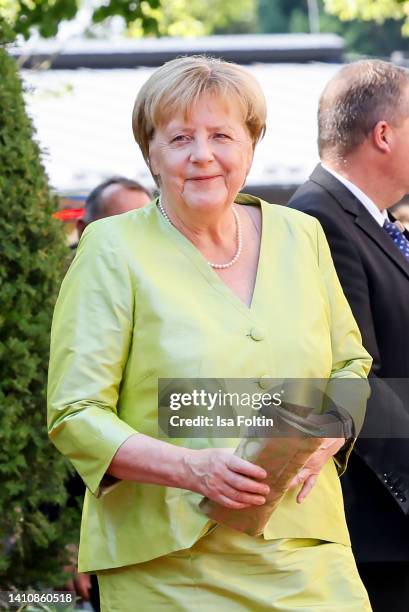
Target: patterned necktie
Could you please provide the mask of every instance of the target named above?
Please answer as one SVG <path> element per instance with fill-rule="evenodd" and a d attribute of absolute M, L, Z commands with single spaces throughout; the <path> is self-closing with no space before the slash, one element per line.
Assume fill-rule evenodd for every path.
<path fill-rule="evenodd" d="M 395 244 L 401 252 L 408 262 L 409 260 L 409 242 L 396 225 L 388 220 L 385 220 L 383 226 L 383 227 L 390 236 Z"/>

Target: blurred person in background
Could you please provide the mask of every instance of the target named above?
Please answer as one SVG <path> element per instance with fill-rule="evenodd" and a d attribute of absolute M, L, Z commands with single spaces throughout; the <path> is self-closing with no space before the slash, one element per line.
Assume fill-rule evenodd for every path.
<path fill-rule="evenodd" d="M 268 388 L 267 378 L 365 378 L 371 363 L 335 273 L 324 234 L 317 222 L 308 216 L 240 193 L 251 166 L 254 150 L 265 129 L 266 107 L 262 90 L 252 75 L 237 65 L 206 57 L 184 57 L 169 62 L 154 72 L 138 93 L 133 114 L 134 136 L 160 189 L 160 196 L 143 209 L 92 223 L 83 234 L 75 259 L 63 283 L 53 319 L 48 402 L 50 439 L 73 463 L 87 485 L 81 532 L 79 569 L 97 572 L 103 612 L 146 610 L 240 610 L 370 612 L 370 603 L 355 566 L 346 525 L 338 473 L 344 471 L 351 440 L 329 437 L 299 474 L 300 490 L 288 490 L 261 535 L 253 537 L 217 524 L 200 512 L 199 504 L 204 495 L 232 510 L 262 506 L 269 492 L 264 469 L 233 454 L 237 440 L 222 441 L 228 448 L 217 448 L 212 438 L 158 439 L 158 379 L 247 378 L 257 391 Z"/>
<path fill-rule="evenodd" d="M 320 98 L 318 115 L 320 164 L 315 169 L 310 178 L 291 198 L 289 206 L 318 218 L 324 228 L 338 275 L 361 332 L 364 346 L 373 357 L 372 384 L 376 392 L 376 404 L 369 403 L 364 428 L 371 434 L 358 440 L 350 457 L 348 469 L 342 479 L 348 523 L 359 571 L 369 594 L 375 612 L 409 612 L 409 415 L 408 394 L 404 387 L 380 379 L 403 379 L 407 387 L 409 373 L 409 235 L 388 210 L 409 192 L 409 71 L 378 60 L 364 60 L 343 67 L 329 82 Z"/>
<path fill-rule="evenodd" d="M 114 176 L 104 181 L 92 190 L 88 196 L 85 203 L 85 209 L 83 218 L 77 221 L 77 231 L 80 238 L 85 228 L 92 222 L 96 220 L 124 213 L 132 210 L 141 208 L 150 202 L 152 195 L 150 191 L 138 182 L 121 176 Z"/>

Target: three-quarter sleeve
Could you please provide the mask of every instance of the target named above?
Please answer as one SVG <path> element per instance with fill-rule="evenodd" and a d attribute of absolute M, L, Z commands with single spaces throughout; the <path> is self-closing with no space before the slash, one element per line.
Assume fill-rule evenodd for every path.
<path fill-rule="evenodd" d="M 101 493 L 101 482 L 117 450 L 135 430 L 118 417 L 117 406 L 121 381 L 132 339 L 135 297 L 135 288 L 127 258 L 119 241 L 112 238 L 108 226 L 102 221 L 90 225 L 82 237 L 76 256 L 62 284 L 55 309 L 52 326 L 48 392 L 48 427 L 50 438 L 59 450 L 71 461 L 91 492 L 97 496 Z"/>
<path fill-rule="evenodd" d="M 328 243 L 321 225 L 316 220 L 317 228 L 318 260 L 325 287 L 329 305 L 332 357 L 332 367 L 327 389 L 328 400 L 350 415 L 353 421 L 356 435 L 361 430 L 365 415 L 366 403 L 370 393 L 370 388 L 366 379 L 371 367 L 372 359 L 363 346 L 360 332 L 338 278 L 332 259 Z M 354 440 L 350 440 L 334 458 L 340 474 L 345 470 L 348 458 L 353 446 Z"/>

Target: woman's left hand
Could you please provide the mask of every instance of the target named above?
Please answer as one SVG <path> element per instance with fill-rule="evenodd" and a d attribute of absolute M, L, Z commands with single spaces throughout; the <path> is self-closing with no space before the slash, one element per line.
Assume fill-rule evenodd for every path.
<path fill-rule="evenodd" d="M 294 478 L 289 488 L 294 488 L 302 484 L 302 487 L 296 498 L 298 503 L 301 503 L 305 499 L 312 489 L 316 482 L 320 471 L 330 458 L 336 454 L 342 447 L 345 443 L 345 438 L 325 438 L 320 446 L 313 454 L 304 466 Z"/>

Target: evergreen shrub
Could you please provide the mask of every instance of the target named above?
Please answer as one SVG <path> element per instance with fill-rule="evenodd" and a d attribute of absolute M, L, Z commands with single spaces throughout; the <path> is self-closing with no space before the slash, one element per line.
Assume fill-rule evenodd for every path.
<path fill-rule="evenodd" d="M 0 588 L 45 588 L 63 584 L 63 567 L 67 557 L 66 544 L 78 540 L 79 509 L 66 507 L 66 492 L 64 483 L 70 468 L 48 440 L 46 430 L 45 396 L 49 345 L 49 333 L 53 307 L 69 255 L 61 224 L 51 217 L 57 206 L 56 198 L 50 192 L 33 128 L 24 106 L 22 85 L 15 62 L 7 53 L 6 43 L 11 37 L 4 24 L 0 23 L 0 525 Z"/>

